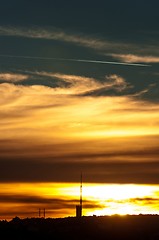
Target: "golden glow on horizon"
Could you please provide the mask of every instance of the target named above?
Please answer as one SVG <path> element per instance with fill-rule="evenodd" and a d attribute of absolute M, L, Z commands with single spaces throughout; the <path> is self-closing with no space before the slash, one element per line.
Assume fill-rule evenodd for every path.
<path fill-rule="evenodd" d="M 30 86 L 16 85 L 9 83 L 4 83 L 0 84 L 0 92 L 1 96 L 0 101 L 0 141 L 1 159 L 7 160 L 14 164 L 14 161 L 34 163 L 57 163 L 60 158 L 61 167 L 69 161 L 88 164 L 87 170 L 92 162 L 100 163 L 111 163 L 116 161 L 135 162 L 140 161 L 140 163 L 145 162 L 158 161 L 159 129 L 158 118 L 159 120 L 159 105 L 137 100 L 128 96 L 120 97 L 107 97 L 79 96 L 81 93 L 97 89 L 103 86 L 94 79 L 77 76 L 73 76 L 57 73 L 56 77 L 70 84 L 69 87 L 61 86 L 53 88 L 38 85 Z M 7 211 L 11 218 L 17 215 L 24 216 L 37 216 L 37 210 L 40 206 L 48 209 L 50 218 L 59 216 L 63 217 L 67 215 L 71 216 L 75 216 L 75 206 L 79 199 L 79 184 L 47 183 L 17 183 L 0 184 L 0 197 L 2 212 L 2 218 L 6 216 Z M 124 185 L 85 184 L 83 191 L 83 215 L 98 214 L 121 214 L 158 213 L 158 209 L 159 185 L 138 185 L 122 184 Z M 108 89 L 112 86 L 117 92 L 128 87 L 125 79 L 112 75 L 104 85 Z M 13 82 L 14 76 L 9 75 L 4 75 L 7 81 Z M 147 173 L 143 171 L 141 177 L 138 181 L 144 182 L 144 178 Z M 34 182 L 42 176 L 36 176 L 30 174 Z M 127 167 L 124 182 L 129 180 Z M 100 166 L 98 173 L 100 177 L 104 173 Z M 17 181 L 23 179 L 23 172 Z M 147 155 L 146 149 L 150 150 Z M 46 172 L 44 177 L 48 177 Z M 151 173 L 155 172 L 153 168 Z"/>
<path fill-rule="evenodd" d="M 6 196 L 6 200 L 1 201 L 1 208 L 5 209 L 10 214 L 8 218 L 13 218 L 15 214 L 21 217 L 36 217 L 38 208 L 45 208 L 48 213 L 47 217 L 58 217 L 75 216 L 75 206 L 78 202 L 80 192 L 79 183 L 70 184 L 72 183 L 63 184 L 65 183 L 23 183 L 19 184 L 13 183 L 0 184 L 0 195 Z M 118 214 L 122 215 L 129 214 L 159 214 L 159 185 L 149 185 L 127 184 L 87 184 L 89 183 L 83 185 L 83 215 L 109 215 Z M 4 218 L 2 214 L 1 218 L 5 219 L 5 214 L 4 212 Z M 63 205 L 63 200 L 66 203 Z M 11 199 L 8 201 L 11 196 Z"/>

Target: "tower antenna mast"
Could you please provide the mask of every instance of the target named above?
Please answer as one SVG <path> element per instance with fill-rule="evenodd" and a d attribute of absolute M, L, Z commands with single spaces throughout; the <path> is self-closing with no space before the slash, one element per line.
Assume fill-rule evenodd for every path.
<path fill-rule="evenodd" d="M 76 216 L 77 218 L 81 218 L 82 216 L 82 174 L 81 172 L 80 186 L 80 199 L 78 200 L 80 200 L 78 205 L 76 205 Z"/>
<path fill-rule="evenodd" d="M 80 191 L 80 204 L 82 210 L 82 172 L 81 174 L 81 178 Z"/>

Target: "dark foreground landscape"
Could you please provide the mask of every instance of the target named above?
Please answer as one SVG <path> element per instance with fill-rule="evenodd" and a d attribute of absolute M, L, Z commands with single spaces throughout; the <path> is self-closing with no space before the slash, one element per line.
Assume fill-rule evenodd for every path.
<path fill-rule="evenodd" d="M 136 240 L 159 240 L 159 215 L 140 215 L 138 216 L 102 216 L 98 217 L 94 216 L 88 217 L 83 217 L 79 219 L 74 217 L 51 219 L 53 218 L 42 219 L 44 218 L 34 218 L 20 219 L 17 217 L 10 221 L 0 221 L 0 238 L 7 239 L 75 239 L 87 240 L 94 239 L 125 240 L 131 239 Z"/>

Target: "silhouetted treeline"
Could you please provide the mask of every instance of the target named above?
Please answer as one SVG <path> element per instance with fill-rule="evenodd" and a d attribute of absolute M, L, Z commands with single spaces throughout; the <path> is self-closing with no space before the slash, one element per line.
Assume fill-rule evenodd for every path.
<path fill-rule="evenodd" d="M 58 218 L 54 219 L 50 218 L 45 219 L 41 218 L 31 218 L 21 219 L 17 217 L 10 221 L 0 221 L 0 239 L 37 239 L 58 239 L 91 240 L 98 240 L 102 239 L 115 240 L 159 240 L 159 215 L 146 215 L 132 216 L 126 215 L 128 216 L 102 216 L 98 217 L 94 216 L 90 217 L 83 217 L 79 219 L 75 218 L 76 217 Z"/>

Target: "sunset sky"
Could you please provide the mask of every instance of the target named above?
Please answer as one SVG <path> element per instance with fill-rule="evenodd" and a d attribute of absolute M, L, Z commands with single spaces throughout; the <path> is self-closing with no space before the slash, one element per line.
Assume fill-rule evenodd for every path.
<path fill-rule="evenodd" d="M 46 208 L 47 217 L 63 217 L 75 215 L 75 207 L 78 203 L 80 190 L 79 185 L 81 171 L 83 175 L 83 214 L 87 215 L 159 213 L 159 43 L 159 1 L 151 0 L 71 1 L 57 0 L 1 0 L 0 13 L 0 204 L 0 219 L 10 219 L 16 216 L 23 217 L 38 217 L 38 209 Z"/>

